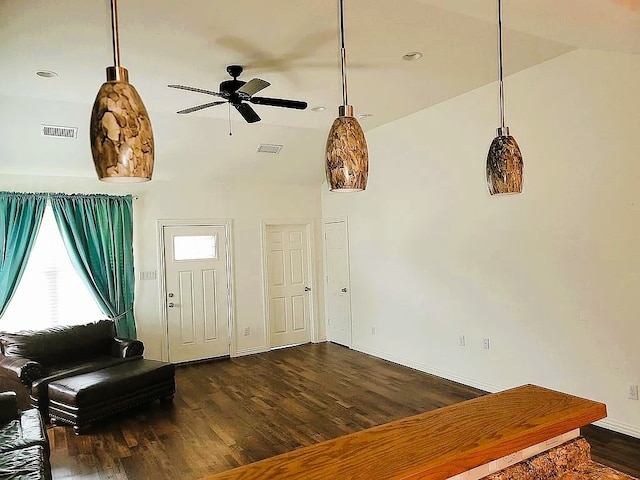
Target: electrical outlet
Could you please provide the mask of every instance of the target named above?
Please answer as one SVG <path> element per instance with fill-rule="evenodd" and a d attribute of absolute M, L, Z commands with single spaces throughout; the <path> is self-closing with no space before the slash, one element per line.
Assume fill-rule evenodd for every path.
<path fill-rule="evenodd" d="M 459 346 L 464 346 L 466 345 L 465 336 L 463 335 L 459 335 Z"/>
<path fill-rule="evenodd" d="M 483 338 L 483 349 L 490 349 L 490 339 L 488 338 Z"/>
<path fill-rule="evenodd" d="M 638 385 L 634 384 L 630 384 L 628 387 L 628 399 L 635 400 L 639 400 L 639 389 Z"/>
<path fill-rule="evenodd" d="M 244 336 L 249 336 L 251 331 L 251 328 L 249 327 L 245 327 L 244 330 Z"/>
<path fill-rule="evenodd" d="M 376 335 L 376 329 L 375 327 L 371 327 L 371 335 Z"/>

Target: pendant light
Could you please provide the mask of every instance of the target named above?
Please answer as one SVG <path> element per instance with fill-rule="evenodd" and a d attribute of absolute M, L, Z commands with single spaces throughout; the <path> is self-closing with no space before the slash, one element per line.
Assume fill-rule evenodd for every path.
<path fill-rule="evenodd" d="M 339 108 L 339 115 L 333 123 L 326 142 L 326 175 L 330 190 L 334 192 L 356 192 L 365 190 L 368 176 L 368 154 L 365 136 L 357 120 L 353 115 L 353 107 L 348 104 L 346 70 L 346 56 L 344 34 L 344 7 L 343 0 L 339 0 L 339 13 L 341 53 L 342 97 L 343 103 Z"/>
<path fill-rule="evenodd" d="M 111 12 L 114 66 L 106 68 L 107 81 L 100 87 L 93 106 L 90 124 L 90 140 L 95 169 L 100 180 L 113 183 L 142 182 L 151 180 L 154 163 L 154 145 L 152 128 L 147 111 L 137 91 L 128 81 L 128 70 L 120 66 L 117 6 L 117 0 L 111 0 Z"/>
<path fill-rule="evenodd" d="M 516 141 L 509 133 L 509 128 L 505 126 L 504 103 L 503 68 L 502 12 L 502 0 L 498 0 L 498 31 L 499 61 L 499 100 L 501 125 L 497 130 L 497 135 L 490 146 L 487 158 L 486 171 L 487 185 L 491 195 L 498 194 L 521 193 L 523 181 L 523 165 L 522 154 Z"/>

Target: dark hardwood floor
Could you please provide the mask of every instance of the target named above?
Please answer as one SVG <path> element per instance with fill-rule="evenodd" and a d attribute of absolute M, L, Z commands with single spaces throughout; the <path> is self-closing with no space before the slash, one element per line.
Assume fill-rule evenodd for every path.
<path fill-rule="evenodd" d="M 178 391 L 172 408 L 164 410 L 157 402 L 97 424 L 91 433 L 77 437 L 68 427 L 51 427 L 49 431 L 54 479 L 129 479 L 195 479 L 369 427 L 479 396 L 485 392 L 388 362 L 332 344 L 325 343 L 288 348 L 257 355 L 179 366 L 176 375 Z M 640 440 L 589 426 L 584 432 L 592 447 L 594 459 L 635 476 L 640 476 Z"/>

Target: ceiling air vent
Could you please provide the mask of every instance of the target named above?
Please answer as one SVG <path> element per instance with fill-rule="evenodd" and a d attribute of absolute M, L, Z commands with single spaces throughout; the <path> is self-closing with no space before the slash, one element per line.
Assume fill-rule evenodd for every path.
<path fill-rule="evenodd" d="M 46 137 L 67 138 L 77 138 L 78 127 L 57 126 L 51 125 L 47 125 L 41 124 L 41 132 L 42 136 Z"/>
<path fill-rule="evenodd" d="M 257 150 L 258 153 L 262 153 L 277 154 L 279 153 L 283 146 L 284 145 L 268 144 L 260 144 Z"/>

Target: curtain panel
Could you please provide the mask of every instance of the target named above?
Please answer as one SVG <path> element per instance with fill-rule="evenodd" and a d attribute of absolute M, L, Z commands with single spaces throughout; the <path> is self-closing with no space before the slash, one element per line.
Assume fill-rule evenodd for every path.
<path fill-rule="evenodd" d="M 132 196 L 50 194 L 51 205 L 64 243 L 73 264 L 104 313 L 114 319 L 118 336 L 136 339 L 136 330 L 133 310 L 134 298 L 134 286 L 132 208 Z"/>
<path fill-rule="evenodd" d="M 43 194 L 28 194 L 8 192 L 0 192 L 0 319 L 4 313 L 19 283 L 27 263 L 40 226 L 46 203 L 47 196 Z"/>

